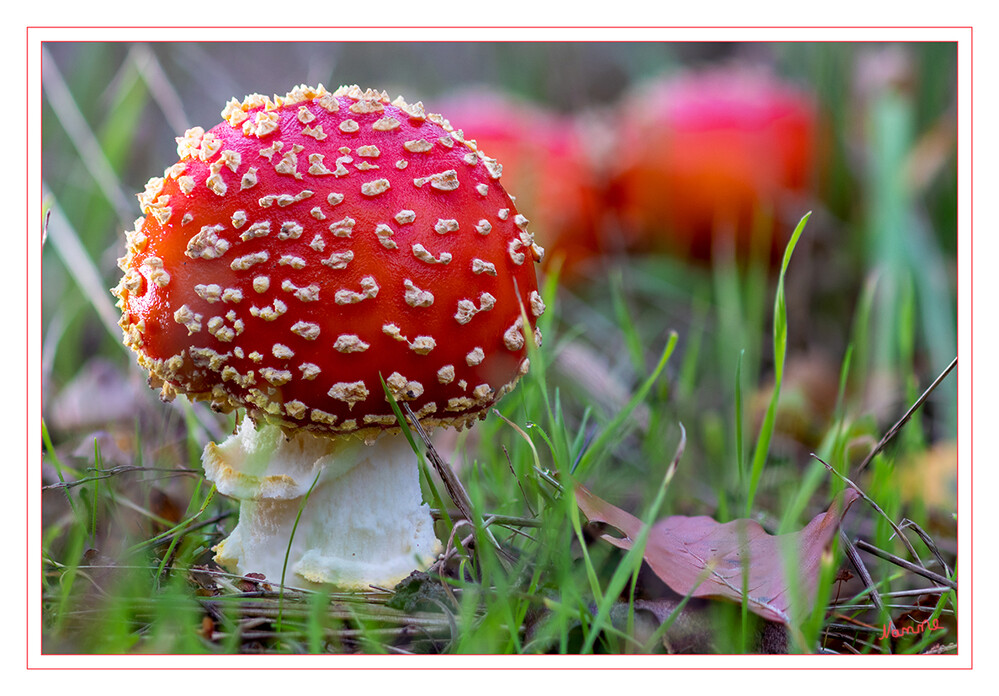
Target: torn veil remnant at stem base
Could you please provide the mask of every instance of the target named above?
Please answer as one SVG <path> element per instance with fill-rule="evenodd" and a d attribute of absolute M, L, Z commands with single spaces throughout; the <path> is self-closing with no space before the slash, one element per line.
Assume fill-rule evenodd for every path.
<path fill-rule="evenodd" d="M 220 445 L 208 444 L 203 459 L 207 477 L 215 483 L 221 493 L 241 500 L 239 523 L 228 538 L 216 547 L 217 561 L 241 574 L 257 572 L 276 582 L 284 574 L 291 584 L 332 582 L 345 589 L 364 589 L 371 583 L 391 586 L 406 577 L 415 567 L 428 565 L 441 550 L 427 506 L 421 502 L 418 467 L 414 466 L 412 449 L 403 437 L 385 437 L 371 447 L 356 439 L 340 439 L 331 448 L 327 439 L 302 432 L 288 438 L 275 426 L 256 427 L 247 419 L 235 434 Z M 288 554 L 288 541 L 301 510 L 301 516 Z M 291 560 L 284 570 L 285 553 Z"/>

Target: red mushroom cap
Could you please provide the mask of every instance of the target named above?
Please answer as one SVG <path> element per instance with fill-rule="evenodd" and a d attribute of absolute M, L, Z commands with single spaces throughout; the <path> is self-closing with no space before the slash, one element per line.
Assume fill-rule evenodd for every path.
<path fill-rule="evenodd" d="M 380 378 L 398 401 L 406 401 L 424 424 L 464 427 L 510 390 L 528 366 L 524 315 L 532 328 L 545 306 L 538 295 L 534 264 L 544 255 L 499 180 L 501 167 L 440 116 L 375 91 L 343 86 L 335 91 L 299 86 L 283 98 L 254 95 L 229 103 L 221 114 L 226 120 L 207 132 L 195 127 L 178 140 L 179 162 L 149 182 L 139 198 L 145 215 L 128 234 L 127 255 L 118 262 L 125 274 L 116 289 L 125 339 L 166 399 L 180 392 L 225 411 L 244 406 L 252 419 L 329 434 L 356 433 L 368 436 L 397 425 Z"/>
<path fill-rule="evenodd" d="M 614 188 L 622 220 L 631 235 L 654 247 L 667 246 L 701 259 L 710 256 L 713 233 L 731 230 L 740 246 L 748 244 L 755 212 L 763 209 L 777 212 L 783 197 L 808 191 L 815 161 L 816 108 L 812 97 L 766 73 L 747 69 L 714 68 L 651 82 L 622 104 L 620 111 L 621 140 Z M 783 233 L 791 230 L 783 230 L 775 241 L 781 247 Z"/>

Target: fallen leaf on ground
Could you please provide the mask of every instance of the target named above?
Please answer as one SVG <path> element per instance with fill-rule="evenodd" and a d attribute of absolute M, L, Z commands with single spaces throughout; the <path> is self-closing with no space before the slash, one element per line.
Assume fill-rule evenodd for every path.
<path fill-rule="evenodd" d="M 848 488 L 832 504 L 827 511 L 818 515 L 802 530 L 784 535 L 770 535 L 755 521 L 743 519 L 720 523 L 709 517 L 670 516 L 658 521 L 651 528 L 643 555 L 652 571 L 676 593 L 697 597 L 722 598 L 742 603 L 743 567 L 748 571 L 746 586 L 748 610 L 768 620 L 788 624 L 791 614 L 792 593 L 787 576 L 785 556 L 796 551 L 795 565 L 799 573 L 789 581 L 798 583 L 800 598 L 806 608 L 810 606 L 815 594 L 822 556 L 837 532 L 840 520 L 860 494 Z M 624 533 L 624 538 L 603 533 L 602 539 L 624 550 L 630 550 L 645 527 L 641 520 L 595 496 L 580 485 L 576 490 L 577 505 L 590 521 L 606 523 Z"/>

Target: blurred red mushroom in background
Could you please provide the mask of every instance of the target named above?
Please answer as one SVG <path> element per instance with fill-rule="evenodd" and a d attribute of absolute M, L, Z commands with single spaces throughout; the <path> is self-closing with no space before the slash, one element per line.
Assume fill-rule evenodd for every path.
<path fill-rule="evenodd" d="M 503 163 L 504 183 L 509 190 L 517 192 L 517 206 L 532 222 L 532 228 L 547 250 L 545 266 L 561 263 L 562 277 L 571 279 L 591 260 L 608 248 L 619 246 L 600 233 L 601 218 L 605 210 L 601 196 L 601 182 L 594 163 L 596 149 L 591 143 L 582 118 L 563 115 L 497 90 L 481 87 L 455 93 L 432 103 L 433 110 L 446 114 L 451 125 L 474 138 L 480 149 Z"/>
<path fill-rule="evenodd" d="M 811 187 L 815 157 L 816 108 L 810 96 L 760 70 L 715 68 L 651 82 L 623 100 L 617 111 L 620 139 L 614 154 L 615 171 L 611 194 L 625 233 L 640 240 L 639 247 L 664 250 L 708 260 L 722 242 L 744 252 L 749 246 L 755 225 L 771 220 L 760 228 L 778 248 L 793 228 L 779 223 L 781 202 L 789 196 L 805 194 Z"/>

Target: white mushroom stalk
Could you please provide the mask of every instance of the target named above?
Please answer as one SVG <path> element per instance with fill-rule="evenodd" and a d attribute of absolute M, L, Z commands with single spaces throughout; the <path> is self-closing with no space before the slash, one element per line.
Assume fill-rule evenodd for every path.
<path fill-rule="evenodd" d="M 301 431 L 289 438 L 276 425 L 257 428 L 245 418 L 236 433 L 219 445 L 210 442 L 202 456 L 205 473 L 221 493 L 240 500 L 239 522 L 228 538 L 215 547 L 216 561 L 240 574 L 261 573 L 271 582 L 299 588 L 329 583 L 345 589 L 365 589 L 371 585 L 392 587 L 417 568 L 426 568 L 441 551 L 428 505 L 422 502 L 416 456 L 405 437 L 384 435 L 368 446 L 356 438 L 330 438 Z"/>

